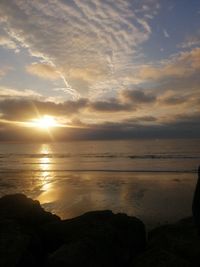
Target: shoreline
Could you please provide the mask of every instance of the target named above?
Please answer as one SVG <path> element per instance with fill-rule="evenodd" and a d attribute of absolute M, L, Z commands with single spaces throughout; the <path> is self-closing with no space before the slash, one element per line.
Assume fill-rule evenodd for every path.
<path fill-rule="evenodd" d="M 135 216 L 142 219 L 146 224 L 150 224 L 150 228 L 155 225 L 162 224 L 166 222 L 174 222 L 180 219 L 191 215 L 192 198 L 196 182 L 196 175 L 193 174 L 141 173 L 134 174 L 130 173 L 67 173 L 50 173 L 44 172 L 43 176 L 35 172 L 26 173 L 20 172 L 17 174 L 0 175 L 0 184 L 1 188 L 0 195 L 19 193 L 23 193 L 34 199 L 38 199 L 46 209 L 59 215 L 63 219 L 72 218 L 88 211 L 109 209 L 116 213 L 120 212 L 125 213 L 131 216 Z"/>

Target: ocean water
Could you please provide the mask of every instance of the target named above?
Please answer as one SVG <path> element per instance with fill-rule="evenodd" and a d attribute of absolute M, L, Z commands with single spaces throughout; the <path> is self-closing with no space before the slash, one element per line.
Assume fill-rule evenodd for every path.
<path fill-rule="evenodd" d="M 59 215 L 63 218 L 70 218 L 91 210 L 111 209 L 115 212 L 123 212 L 140 218 L 149 226 L 156 225 L 160 223 L 175 221 L 183 217 L 191 215 L 191 207 L 193 194 L 197 178 L 197 169 L 200 162 L 200 139 L 182 139 L 178 140 L 145 140 L 111 141 L 90 141 L 40 144 L 0 143 L 0 196 L 10 193 L 22 192 L 33 198 L 38 199 L 46 209 Z"/>

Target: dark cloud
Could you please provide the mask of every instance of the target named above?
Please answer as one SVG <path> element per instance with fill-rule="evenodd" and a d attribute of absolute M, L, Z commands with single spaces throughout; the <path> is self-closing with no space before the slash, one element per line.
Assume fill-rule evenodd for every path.
<path fill-rule="evenodd" d="M 79 112 L 79 110 L 87 106 L 87 99 L 86 99 L 81 98 L 83 99 L 81 99 L 77 101 L 68 101 L 63 103 L 45 102 L 36 100 L 18 99 L 7 99 L 0 102 L 0 112 L 2 113 L 2 117 L 3 119 L 22 120 L 33 118 L 38 115 L 45 115 L 45 114 L 57 116 L 68 115 L 73 114 Z"/>
<path fill-rule="evenodd" d="M 185 127 L 185 126 L 189 127 L 190 126 L 198 128 L 200 128 L 200 111 L 195 112 L 190 114 L 183 114 L 177 115 L 175 116 L 173 124 Z M 191 129 L 189 128 L 188 128 L 189 130 Z"/>
<path fill-rule="evenodd" d="M 163 99 L 162 100 L 161 102 L 167 105 L 173 105 L 182 104 L 188 102 L 189 98 L 190 97 L 178 95 L 172 95 L 174 96 L 170 96 Z"/>
<path fill-rule="evenodd" d="M 127 120 L 116 122 L 105 122 L 101 124 L 87 124 L 77 120 L 74 121 L 76 125 L 75 126 L 71 125 L 67 128 L 51 129 L 51 135 L 44 131 L 40 131 L 34 128 L 30 128 L 15 126 L 8 124 L 0 123 L 0 141 L 49 141 L 53 140 L 56 141 L 79 140 L 99 140 L 120 139 L 143 138 L 199 138 L 200 134 L 200 113 L 196 112 L 187 116 L 179 115 L 180 116 L 175 116 L 173 121 L 164 124 L 160 124 L 156 123 L 156 119 L 152 118 L 141 118 L 137 120 Z M 155 124 L 143 124 L 142 121 L 148 120 L 146 121 L 152 120 Z"/>
<path fill-rule="evenodd" d="M 178 112 L 160 115 L 152 113 L 140 115 L 140 105 L 145 104 L 159 103 L 165 107 L 173 104 L 175 108 L 177 104 L 187 103 L 188 99 L 194 99 L 193 95 L 180 96 L 176 94 L 167 94 L 160 98 L 155 98 L 152 94 L 145 92 L 140 93 L 137 91 L 124 91 L 130 101 L 125 101 L 121 97 L 114 99 L 113 98 L 106 101 L 100 100 L 92 102 L 85 98 L 82 98 L 76 101 L 68 101 L 61 103 L 49 102 L 45 102 L 37 100 L 28 100 L 27 98 L 19 99 L 10 98 L 1 100 L 0 105 L 1 122 L 0 125 L 0 140 L 10 140 L 15 141 L 20 140 L 43 141 L 53 137 L 44 132 L 40 132 L 38 129 L 23 127 L 13 121 L 24 121 L 36 118 L 39 115 L 50 115 L 55 116 L 70 117 L 72 124 L 68 123 L 68 127 L 58 128 L 52 129 L 52 134 L 56 141 L 92 139 L 117 139 L 140 138 L 199 137 L 200 135 L 200 113 L 197 108 L 189 109 L 177 109 Z M 92 123 L 92 112 L 97 116 L 102 113 L 106 112 L 110 112 L 111 116 L 104 118 L 104 122 L 98 123 Z M 128 119 L 122 119 L 122 116 L 114 116 L 116 112 L 123 112 L 127 112 Z M 88 116 L 85 120 L 84 114 L 90 114 L 87 112 L 91 112 L 91 119 L 89 124 Z M 137 113 L 133 114 L 133 112 L 137 107 Z M 7 123 L 2 121 L 7 119 Z"/>
<path fill-rule="evenodd" d="M 156 101 L 156 96 L 151 93 L 142 91 L 142 90 L 137 89 L 139 90 L 126 90 L 122 91 L 122 98 L 123 98 L 127 101 L 134 102 L 132 103 L 139 104 L 145 104 L 152 103 Z"/>
<path fill-rule="evenodd" d="M 4 99 L 0 101 L 0 111 L 3 119 L 12 120 L 20 120 L 25 121 L 23 120 L 31 119 L 39 115 L 41 116 L 46 114 L 54 116 L 65 116 L 65 115 L 69 116 L 77 113 L 83 109 L 89 109 L 96 112 L 113 112 L 128 111 L 133 109 L 130 104 L 122 103 L 117 99 L 111 99 L 107 101 L 96 101 L 90 102 L 87 98 L 82 98 L 76 101 L 68 101 L 61 103 L 39 101 L 39 100 L 20 99 L 16 99 L 10 98 L 12 99 Z"/>
<path fill-rule="evenodd" d="M 157 118 L 153 116 L 141 116 L 139 117 L 135 117 L 130 119 L 130 118 L 125 121 L 130 122 L 135 122 L 133 123 L 137 122 L 139 123 L 146 122 L 153 122 L 157 121 Z"/>
<path fill-rule="evenodd" d="M 125 111 L 129 111 L 133 109 L 133 106 L 131 104 L 125 103 L 120 103 L 119 100 L 115 99 L 110 99 L 107 101 L 98 101 L 90 103 L 90 108 L 96 111 L 105 112 L 110 112 Z"/>

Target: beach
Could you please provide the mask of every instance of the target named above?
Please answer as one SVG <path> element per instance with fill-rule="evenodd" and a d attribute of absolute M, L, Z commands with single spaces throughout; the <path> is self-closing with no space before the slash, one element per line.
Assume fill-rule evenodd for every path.
<path fill-rule="evenodd" d="M 184 217 L 191 215 L 191 205 L 197 178 L 196 172 L 200 157 L 200 146 L 197 138 L 193 140 L 152 140 L 81 142 L 34 144 L 10 143 L 0 145 L 1 150 L 0 161 L 0 195 L 15 193 L 24 193 L 28 196 L 39 200 L 45 209 L 57 214 L 64 219 L 80 215 L 87 211 L 109 209 L 115 212 L 123 212 L 141 219 L 150 227 L 168 222 L 173 222 Z"/>

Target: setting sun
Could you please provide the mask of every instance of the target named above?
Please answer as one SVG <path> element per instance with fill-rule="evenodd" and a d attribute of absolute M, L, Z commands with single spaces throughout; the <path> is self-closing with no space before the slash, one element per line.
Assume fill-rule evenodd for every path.
<path fill-rule="evenodd" d="M 44 115 L 44 116 L 38 119 L 35 119 L 33 122 L 34 126 L 40 128 L 46 129 L 58 126 L 58 125 L 54 117 L 48 115 Z"/>

